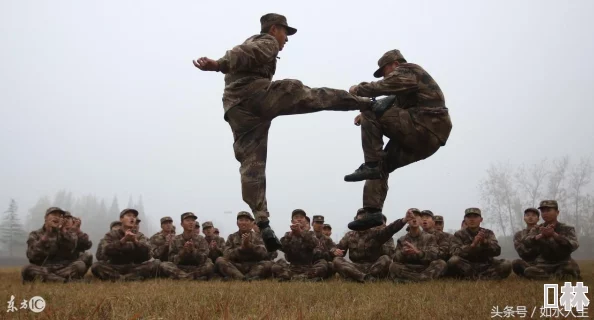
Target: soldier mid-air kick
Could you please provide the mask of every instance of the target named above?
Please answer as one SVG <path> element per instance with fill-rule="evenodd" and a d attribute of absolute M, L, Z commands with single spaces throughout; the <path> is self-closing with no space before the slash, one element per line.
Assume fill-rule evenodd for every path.
<path fill-rule="evenodd" d="M 269 225 L 266 195 L 266 179 L 265 172 L 267 157 L 267 147 L 268 133 L 273 119 L 279 116 L 311 113 L 328 110 L 337 111 L 359 110 L 364 111 L 371 109 L 372 103 L 370 99 L 355 96 L 344 90 L 325 88 L 309 88 L 298 80 L 288 79 L 272 81 L 276 70 L 277 56 L 288 40 L 288 36 L 296 34 L 297 30 L 289 26 L 285 17 L 278 14 L 270 13 L 260 17 L 261 29 L 260 33 L 250 37 L 241 44 L 227 51 L 223 57 L 217 60 L 202 57 L 192 63 L 201 71 L 213 71 L 225 74 L 225 86 L 223 97 L 224 118 L 229 124 L 233 133 L 234 141 L 233 147 L 236 159 L 240 162 L 240 170 L 243 200 L 250 206 L 262 235 L 263 240 L 268 251 L 274 251 L 280 248 L 281 244 Z"/>
<path fill-rule="evenodd" d="M 429 157 L 445 144 L 449 137 L 452 125 L 442 90 L 428 72 L 418 65 L 406 61 L 399 50 L 392 50 L 385 53 L 378 61 L 378 68 L 373 77 L 379 78 L 383 76 L 382 80 L 370 83 L 364 82 L 350 88 L 350 93 L 363 97 L 389 96 L 373 106 L 372 110 L 363 111 L 355 120 L 355 124 L 361 126 L 361 136 L 365 162 L 353 173 L 345 176 L 344 180 L 350 182 L 366 180 L 363 192 L 363 206 L 367 212 L 366 216 L 349 224 L 351 230 L 359 231 L 382 225 L 382 211 L 388 190 L 388 175 L 397 169 Z M 383 135 L 391 139 L 384 148 Z"/>

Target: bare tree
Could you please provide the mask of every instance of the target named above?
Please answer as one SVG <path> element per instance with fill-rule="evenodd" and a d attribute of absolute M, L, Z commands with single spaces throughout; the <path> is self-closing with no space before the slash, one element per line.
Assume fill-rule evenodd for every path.
<path fill-rule="evenodd" d="M 17 214 L 18 206 L 15 200 L 11 198 L 8 209 L 4 213 L 2 224 L 0 226 L 0 242 L 5 247 L 7 247 L 9 256 L 14 257 L 16 252 L 20 252 L 23 256 L 26 247 L 26 243 L 28 236 L 23 227 Z"/>
<path fill-rule="evenodd" d="M 526 201 L 522 204 L 528 207 L 536 207 L 542 196 L 546 177 L 549 173 L 547 167 L 547 160 L 546 159 L 538 163 L 533 165 L 527 170 L 525 165 L 520 166 L 516 172 L 515 177 L 515 181 L 521 190 L 523 190 L 526 194 Z"/>
<path fill-rule="evenodd" d="M 513 169 L 509 163 L 495 165 L 493 163 L 487 171 L 487 176 L 479 185 L 481 192 L 481 198 L 483 202 L 483 209 L 488 222 L 495 223 L 505 237 L 520 228 L 518 214 L 518 207 L 521 213 L 521 202 L 513 182 Z"/>
<path fill-rule="evenodd" d="M 576 233 L 580 234 L 581 228 L 580 220 L 581 211 L 580 205 L 584 204 L 584 190 L 589 183 L 591 182 L 592 170 L 593 169 L 591 160 L 587 158 L 582 158 L 579 163 L 573 166 L 569 175 L 568 187 L 569 199 L 571 199 L 571 209 L 573 217 L 573 222 L 576 229 Z"/>
<path fill-rule="evenodd" d="M 553 161 L 553 167 L 549 174 L 547 198 L 554 199 L 558 201 L 562 207 L 566 200 L 566 191 L 565 187 L 566 175 L 568 169 L 569 163 L 569 156 L 564 156 L 563 158 Z"/>

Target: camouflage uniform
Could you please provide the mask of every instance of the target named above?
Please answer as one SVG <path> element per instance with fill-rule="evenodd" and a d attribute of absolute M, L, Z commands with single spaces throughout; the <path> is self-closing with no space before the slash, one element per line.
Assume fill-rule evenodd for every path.
<path fill-rule="evenodd" d="M 501 254 L 501 249 L 494 233 L 490 230 L 481 227 L 477 232 L 473 232 L 469 229 L 463 229 L 455 232 L 452 247 L 452 257 L 447 261 L 448 269 L 452 269 L 451 271 L 457 275 L 469 279 L 502 279 L 508 277 L 511 272 L 511 263 L 505 259 L 493 259 Z M 475 237 L 481 229 L 486 233 L 485 239 L 486 243 L 481 243 L 472 249 L 471 245 Z"/>
<path fill-rule="evenodd" d="M 393 258 L 396 252 L 396 246 L 393 238 L 391 238 L 382 246 L 383 253 L 384 255 L 388 255 L 391 258 Z"/>
<path fill-rule="evenodd" d="M 285 253 L 285 259 L 291 264 L 283 263 L 277 263 L 272 266 L 272 272 L 275 277 L 285 280 L 301 278 L 326 278 L 328 271 L 328 262 L 322 258 L 321 254 L 315 250 L 319 250 L 320 244 L 314 232 L 310 231 L 302 231 L 301 235 L 295 235 L 291 232 L 287 232 L 280 240 L 282 245 L 281 251 Z M 314 258 L 320 258 L 317 260 Z"/>
<path fill-rule="evenodd" d="M 326 274 L 326 278 L 332 277 L 335 273 L 332 262 L 334 258 L 333 252 L 337 246 L 332 239 L 321 232 L 314 232 L 315 236 L 319 240 L 319 245 L 314 251 L 314 261 L 322 259 L 328 262 L 327 266 L 328 270 Z M 324 222 L 324 216 L 313 216 L 314 222 Z"/>
<path fill-rule="evenodd" d="M 388 191 L 388 178 L 390 173 L 397 169 L 429 157 L 435 153 L 440 147 L 445 145 L 451 131 L 452 125 L 443 94 L 439 86 L 434 80 L 423 68 L 418 65 L 406 62 L 398 50 L 393 50 L 388 52 L 378 61 L 379 71 L 386 65 L 395 61 L 399 61 L 400 65 L 384 79 L 372 83 L 363 82 L 356 87 L 356 94 L 363 97 L 396 96 L 396 103 L 383 112 L 364 111 L 361 116 L 361 134 L 365 163 L 379 162 L 381 175 L 380 179 L 366 180 L 363 192 L 363 207 L 382 210 Z M 390 140 L 384 148 L 383 138 L 385 134 Z M 375 75 L 378 79 L 382 75 L 377 71 Z"/>
<path fill-rule="evenodd" d="M 220 273 L 225 277 L 239 280 L 243 279 L 266 278 L 271 275 L 271 269 L 273 262 L 268 259 L 268 253 L 265 247 L 262 239 L 257 233 L 250 231 L 251 234 L 250 239 L 251 247 L 247 248 L 242 247 L 242 242 L 241 231 L 230 234 L 225 244 L 225 248 L 223 257 L 218 257 L 215 263 Z"/>
<path fill-rule="evenodd" d="M 538 255 L 538 252 L 534 246 L 529 246 L 524 243 L 524 239 L 528 236 L 531 230 L 528 228 L 517 232 L 514 236 L 514 247 L 521 259 L 512 260 L 512 268 L 515 274 L 519 276 L 524 276 L 524 272 L 527 267 L 534 265 L 534 261 Z"/>
<path fill-rule="evenodd" d="M 347 261 L 344 257 L 338 257 L 334 258 L 333 263 L 334 270 L 344 278 L 349 278 L 359 282 L 364 281 L 366 277 L 382 278 L 387 277 L 389 266 L 392 260 L 389 256 L 385 254 L 383 245 L 396 233 L 404 227 L 405 223 L 403 219 L 398 219 L 385 227 L 368 229 L 364 231 L 350 231 L 338 243 L 337 248 L 345 251 L 345 255 L 349 251 L 349 257 L 352 262 Z"/>
<path fill-rule="evenodd" d="M 241 44 L 228 51 L 218 62 L 220 71 L 225 75 L 225 86 L 223 97 L 224 118 L 229 124 L 233 133 L 234 141 L 233 147 L 236 159 L 240 162 L 240 169 L 243 199 L 250 207 L 258 222 L 267 220 L 268 212 L 266 197 L 266 182 L 265 171 L 267 159 L 268 134 L 272 120 L 278 116 L 311 113 L 327 110 L 340 111 L 358 110 L 371 107 L 371 102 L 367 99 L 356 97 L 343 90 L 324 88 L 309 88 L 299 81 L 291 79 L 272 81 L 276 70 L 277 56 L 280 49 L 278 41 L 272 36 L 266 33 L 261 33 L 250 37 Z M 287 25 L 286 17 L 276 14 L 266 14 L 261 19 L 262 28 L 275 24 Z"/>
<path fill-rule="evenodd" d="M 266 260 L 274 261 L 278 256 L 278 251 L 274 250 L 276 251 L 268 252 Z M 262 234 L 259 232 L 257 232 L 253 231 L 261 238 L 262 238 Z"/>
<path fill-rule="evenodd" d="M 97 247 L 95 255 L 95 259 L 98 261 L 107 261 L 107 256 L 106 258 L 103 254 L 103 248 L 105 244 L 104 238 L 102 238 L 99 243 Z M 119 221 L 114 221 L 110 223 L 110 230 L 112 230 L 114 226 L 118 225 L 121 226 L 121 222 Z"/>
<path fill-rule="evenodd" d="M 88 269 L 83 261 L 79 259 L 75 252 L 77 245 L 77 237 L 75 233 L 71 232 L 54 231 L 46 230 L 45 226 L 40 229 L 30 233 L 27 242 L 28 247 L 26 253 L 30 263 L 22 269 L 22 277 L 23 281 L 34 281 L 37 277 L 43 281 L 51 281 L 64 282 L 72 278 L 82 278 Z M 42 240 L 43 235 L 47 237 L 46 241 Z"/>
<path fill-rule="evenodd" d="M 131 242 L 121 243 L 121 239 L 125 236 L 125 231 L 121 229 L 108 232 L 104 237 L 103 256 L 106 260 L 95 262 L 91 269 L 94 276 L 102 280 L 133 280 L 149 278 L 153 278 L 158 275 L 160 260 L 157 259 L 150 261 L 150 253 L 151 247 L 147 238 L 140 232 L 136 235 L 138 242 L 137 246 Z"/>
<path fill-rule="evenodd" d="M 439 250 L 435 236 L 429 233 L 420 231 L 419 235 L 414 235 L 409 232 L 398 240 L 395 256 L 389 268 L 390 276 L 395 279 L 411 280 L 416 281 L 423 281 L 436 279 L 445 274 L 447 267 L 447 262 L 439 258 Z M 417 255 L 408 255 L 404 253 L 404 244 L 405 240 L 409 242 L 422 252 Z"/>
<path fill-rule="evenodd" d="M 183 233 L 176 236 L 172 241 L 169 247 L 169 257 L 167 262 L 162 262 L 160 266 L 162 271 L 165 276 L 174 279 L 208 279 L 213 276 L 214 269 L 214 265 L 209 258 L 209 248 L 208 244 L 203 236 L 195 234 L 188 236 Z M 184 248 L 184 244 L 190 240 L 194 245 L 194 249 L 190 251 Z"/>
<path fill-rule="evenodd" d="M 438 248 L 438 257 L 436 258 L 446 261 L 448 261 L 451 256 L 450 252 L 450 248 L 451 240 L 452 235 L 438 230 L 434 228 L 426 232 L 435 237 Z"/>

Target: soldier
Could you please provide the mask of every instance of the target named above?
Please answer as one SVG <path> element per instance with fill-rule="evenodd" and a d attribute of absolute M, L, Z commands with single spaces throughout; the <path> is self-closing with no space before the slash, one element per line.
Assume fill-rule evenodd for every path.
<path fill-rule="evenodd" d="M 311 229 L 311 222 L 310 218 L 306 216 L 306 224 L 305 229 L 306 231 L 310 231 Z"/>
<path fill-rule="evenodd" d="M 194 232 L 195 234 L 200 235 L 200 223 L 196 220 Z"/>
<path fill-rule="evenodd" d="M 439 215 L 434 215 L 434 216 L 433 220 L 435 225 L 434 227 L 439 231 L 444 232 L 444 221 L 443 216 Z"/>
<path fill-rule="evenodd" d="M 260 18 L 261 28 L 260 33 L 250 37 L 243 43 L 230 50 L 218 61 L 203 57 L 192 63 L 202 71 L 215 71 L 225 74 L 225 89 L 223 95 L 224 118 L 229 124 L 233 133 L 235 158 L 241 163 L 240 170 L 243 199 L 250 207 L 255 216 L 268 251 L 275 251 L 281 244 L 269 225 L 269 215 L 266 197 L 266 181 L 265 172 L 267 156 L 267 144 L 269 128 L 274 118 L 284 115 L 303 114 L 329 110 L 337 111 L 366 110 L 371 108 L 371 100 L 356 97 L 343 90 L 325 88 L 309 88 L 299 81 L 290 79 L 271 81 L 276 71 L 277 56 L 288 40 L 288 36 L 296 34 L 297 30 L 288 26 L 286 18 L 280 14 L 269 13 Z"/>
<path fill-rule="evenodd" d="M 270 276 L 273 262 L 267 259 L 268 253 L 264 244 L 261 236 L 252 231 L 254 219 L 250 213 L 246 211 L 240 211 L 237 215 L 237 225 L 239 230 L 228 237 L 225 245 L 224 256 L 217 259 L 215 264 L 222 275 L 228 279 L 243 280 L 254 280 L 266 278 Z"/>
<path fill-rule="evenodd" d="M 436 242 L 438 249 L 438 254 L 436 258 L 447 262 L 451 256 L 450 253 L 451 235 L 447 233 L 443 232 L 436 228 L 436 223 L 435 219 L 439 216 L 434 216 L 433 212 L 429 210 L 424 210 L 420 212 L 421 224 L 423 231 L 432 235 L 435 237 Z M 443 218 L 441 218 L 442 222 L 443 227 Z"/>
<path fill-rule="evenodd" d="M 515 233 L 514 238 L 514 247 L 521 259 L 515 259 L 512 263 L 512 269 L 515 274 L 522 277 L 524 276 L 524 270 L 529 266 L 533 264 L 538 254 L 538 252 L 535 247 L 528 247 L 523 241 L 528 235 L 531 229 L 537 226 L 540 216 L 540 212 L 535 208 L 527 208 L 524 212 L 524 220 L 526 224 L 526 228 Z"/>
<path fill-rule="evenodd" d="M 206 240 L 209 246 L 209 258 L 214 262 L 219 257 L 223 256 L 225 248 L 225 240 L 222 238 L 214 234 L 214 227 L 212 221 L 205 221 L 202 225 L 203 232 L 205 236 L 205 240 Z"/>
<path fill-rule="evenodd" d="M 303 280 L 307 279 L 316 281 L 326 277 L 328 272 L 328 262 L 324 260 L 320 251 L 320 243 L 314 232 L 306 230 L 307 223 L 305 218 L 307 217 L 306 213 L 301 209 L 295 209 L 292 213 L 290 232 L 285 233 L 284 237 L 281 238 L 282 250 L 285 255 L 285 259 L 291 264 L 285 263 L 277 263 L 272 266 L 272 274 L 281 281 L 296 280 Z"/>
<path fill-rule="evenodd" d="M 138 215 L 138 211 L 134 209 L 123 209 L 120 214 L 120 220 L 122 227 L 118 230 L 111 231 L 106 234 L 104 238 L 103 255 L 107 261 L 98 261 L 93 264 L 91 271 L 94 276 L 102 280 L 109 280 L 113 281 L 120 280 L 132 281 L 156 277 L 159 270 L 160 260 L 157 259 L 149 261 L 151 258 L 151 247 L 147 238 L 140 232 L 136 234 L 132 231 L 136 225 L 135 221 Z"/>
<path fill-rule="evenodd" d="M 328 270 L 326 278 L 330 278 L 335 274 L 332 263 L 334 256 L 334 252 L 336 245 L 332 239 L 328 236 L 324 234 L 324 216 L 320 215 L 313 215 L 313 225 L 314 233 L 319 242 L 319 247 L 315 251 L 314 261 L 322 259 L 328 262 Z"/>
<path fill-rule="evenodd" d="M 540 202 L 539 209 L 544 222 L 536 227 L 532 228 L 527 237 L 524 238 L 523 243 L 529 248 L 534 248 L 539 253 L 533 264 L 525 268 L 524 272 L 524 276 L 529 279 L 546 280 L 553 278 L 565 280 L 581 280 L 580 269 L 578 264 L 571 257 L 571 253 L 575 251 L 579 246 L 574 227 L 565 224 L 558 221 L 559 212 L 557 200 L 545 200 Z"/>
<path fill-rule="evenodd" d="M 410 209 L 414 214 L 414 219 L 409 222 L 409 230 L 406 235 L 400 237 L 397 243 L 396 252 L 393 261 L 389 267 L 390 275 L 395 282 L 420 281 L 434 280 L 444 275 L 447 267 L 447 262 L 439 258 L 439 251 L 435 236 L 427 232 L 423 232 L 419 227 L 421 221 L 422 213 L 417 209 Z M 429 214 L 425 211 L 424 215 Z"/>
<path fill-rule="evenodd" d="M 208 257 L 209 253 L 209 246 L 204 237 L 194 232 L 197 218 L 192 212 L 186 212 L 181 215 L 181 225 L 184 231 L 175 237 L 172 241 L 169 248 L 169 258 L 167 262 L 162 262 L 160 266 L 165 276 L 174 279 L 208 280 L 213 274 L 214 270 L 214 266 L 212 262 Z"/>
<path fill-rule="evenodd" d="M 349 92 L 362 97 L 390 96 L 370 110 L 365 111 L 355 119 L 355 124 L 361 126 L 361 136 L 365 162 L 351 174 L 345 176 L 344 180 L 349 182 L 366 180 L 363 192 L 363 206 L 368 214 L 362 219 L 349 223 L 349 229 L 358 231 L 381 225 L 381 213 L 387 195 L 389 174 L 397 169 L 427 158 L 437 152 L 440 147 L 445 146 L 452 128 L 452 124 L 442 91 L 428 72 L 418 65 L 407 62 L 399 50 L 392 50 L 385 53 L 378 61 L 379 69 L 374 73 L 374 77 L 383 79 L 376 82 L 364 82 L 350 88 Z M 384 150 L 383 135 L 391 138 Z"/>
<path fill-rule="evenodd" d="M 323 231 L 324 235 L 328 236 L 326 237 L 331 237 L 332 233 L 332 228 L 330 224 L 324 224 L 323 227 Z"/>
<path fill-rule="evenodd" d="M 92 246 L 92 242 L 89 238 L 88 234 L 82 232 L 80 228 L 82 223 L 81 219 L 77 217 L 72 217 L 72 226 L 67 227 L 70 231 L 76 233 L 77 237 L 77 243 L 75 251 L 74 256 L 85 263 L 86 268 L 85 275 L 92 265 L 93 261 L 93 255 L 88 251 Z M 70 214 L 67 210 L 66 214 Z"/>
<path fill-rule="evenodd" d="M 393 222 L 384 228 L 374 228 L 363 231 L 350 231 L 340 240 L 334 253 L 333 268 L 337 272 L 344 278 L 351 279 L 361 283 L 367 281 L 372 281 L 376 278 L 382 278 L 388 275 L 389 266 L 392 260 L 389 256 L 384 254 L 383 244 L 404 227 L 406 223 L 414 218 L 412 212 L 408 210 L 406 216 Z M 360 220 L 365 213 L 363 209 L 359 209 L 355 218 Z M 348 251 L 351 262 L 347 261 L 344 257 Z"/>
<path fill-rule="evenodd" d="M 141 219 L 136 219 L 136 221 L 133 229 L 131 230 L 136 234 L 140 233 L 139 232 Z"/>
<path fill-rule="evenodd" d="M 76 247 L 77 240 L 76 233 L 70 232 L 65 228 L 60 225 L 65 213 L 62 209 L 55 207 L 51 207 L 46 210 L 45 217 L 45 222 L 41 229 L 30 232 L 27 242 L 27 250 L 26 254 L 30 264 L 25 266 L 22 270 L 22 278 L 23 282 L 34 281 L 38 279 L 44 282 L 66 282 L 72 279 L 79 279 L 83 277 L 87 269 L 83 261 L 77 259 L 72 257 Z"/>
<path fill-rule="evenodd" d="M 218 228 L 214 228 L 214 233 L 216 236 L 220 236 L 220 232 Z"/>
<path fill-rule="evenodd" d="M 173 231 L 173 219 L 168 216 L 160 218 L 160 221 L 162 230 L 150 237 L 149 241 L 151 245 L 151 255 L 154 259 L 158 259 L 162 262 L 168 261 L 169 255 L 169 248 L 172 241 L 176 234 Z"/>
<path fill-rule="evenodd" d="M 447 261 L 448 269 L 459 276 L 468 279 L 503 279 L 508 277 L 511 272 L 511 262 L 503 259 L 494 259 L 502 252 L 495 235 L 491 230 L 480 227 L 482 220 L 481 210 L 478 208 L 466 208 L 464 218 L 467 228 L 457 231 L 454 235 L 451 251 L 452 257 Z"/>
<path fill-rule="evenodd" d="M 100 240 L 95 256 L 95 257 L 97 261 L 107 261 L 107 257 L 103 255 L 103 248 L 105 244 L 105 237 Z M 110 232 L 116 230 L 120 230 L 121 226 L 122 225 L 120 221 L 114 221 L 110 223 Z"/>

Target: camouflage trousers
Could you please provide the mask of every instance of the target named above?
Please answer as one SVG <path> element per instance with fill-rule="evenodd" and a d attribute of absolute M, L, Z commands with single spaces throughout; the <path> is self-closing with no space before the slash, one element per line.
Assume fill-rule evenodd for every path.
<path fill-rule="evenodd" d="M 164 277 L 175 279 L 191 279 L 195 280 L 200 278 L 204 278 L 209 279 L 213 276 L 214 270 L 214 265 L 210 259 L 207 259 L 206 262 L 199 266 L 187 265 L 176 265 L 172 262 L 162 262 L 160 265 L 160 271 Z"/>
<path fill-rule="evenodd" d="M 393 106 L 385 111 L 379 118 L 371 111 L 363 112 L 361 118 L 361 136 L 365 162 L 379 162 L 382 167 L 383 178 L 375 180 L 366 180 L 363 191 L 363 207 L 382 210 L 387 195 L 389 174 L 395 170 L 410 164 L 427 158 L 434 154 L 443 145 L 438 136 L 419 124 L 413 121 L 409 110 Z M 451 130 L 451 123 L 448 116 L 440 118 L 445 124 L 441 130 Z M 384 148 L 383 136 L 386 135 L 390 140 Z"/>
<path fill-rule="evenodd" d="M 70 279 L 82 279 L 88 270 L 83 261 L 77 260 L 70 263 L 50 264 L 46 264 L 42 266 L 31 264 L 25 266 L 22 270 L 22 281 L 34 281 L 38 279 L 44 282 L 64 282 Z"/>
<path fill-rule="evenodd" d="M 242 280 L 246 278 L 258 278 L 263 279 L 268 278 L 272 275 L 271 270 L 273 263 L 275 262 L 266 260 L 258 262 L 242 262 L 240 263 L 232 262 L 220 256 L 215 263 L 220 273 L 225 277 L 237 280 Z"/>
<path fill-rule="evenodd" d="M 310 265 L 302 265 L 290 264 L 283 262 L 276 263 L 272 266 L 271 270 L 274 277 L 277 278 L 287 280 L 294 280 L 299 279 L 304 277 L 309 279 L 316 278 L 326 278 L 328 274 L 328 262 L 325 260 L 319 260 Z"/>
<path fill-rule="evenodd" d="M 102 261 L 95 262 L 91 268 L 91 271 L 93 275 L 101 280 L 113 280 L 111 281 L 120 280 L 139 280 L 157 277 L 160 267 L 161 261 L 157 259 L 144 262 L 140 264 L 129 264 L 117 265 Z"/>
<path fill-rule="evenodd" d="M 87 272 L 92 265 L 93 261 L 93 255 L 90 253 L 86 251 L 85 252 L 81 252 L 78 259 L 84 262 L 87 268 Z"/>
<path fill-rule="evenodd" d="M 265 221 L 269 216 L 266 197 L 266 178 L 265 174 L 267 159 L 268 135 L 272 120 L 278 116 L 304 114 L 322 111 L 341 111 L 358 110 L 371 107 L 371 100 L 354 96 L 343 90 L 324 88 L 309 88 L 297 80 L 286 79 L 272 82 L 267 90 L 255 94 L 228 111 L 225 116 L 232 130 L 234 138 L 233 147 L 236 159 L 240 162 L 240 170 L 243 200 L 249 205 L 257 221 Z"/>
<path fill-rule="evenodd" d="M 347 261 L 344 257 L 337 257 L 333 259 L 333 269 L 342 277 L 346 279 L 351 279 L 360 282 L 364 280 L 366 275 L 372 276 L 375 278 L 386 278 L 388 275 L 389 269 L 392 259 L 387 255 L 383 255 L 375 262 L 370 262 L 356 263 Z"/>
<path fill-rule="evenodd" d="M 522 259 L 516 259 L 512 261 L 512 271 L 517 275 L 521 277 L 525 277 L 524 276 L 525 269 L 531 266 L 535 265 L 534 261 L 529 262 Z"/>
<path fill-rule="evenodd" d="M 545 261 L 541 259 L 537 259 L 535 262 L 525 267 L 524 272 L 524 276 L 529 279 L 540 280 L 559 279 L 563 280 L 570 279 L 574 279 L 576 280 L 581 278 L 580 269 L 576 261 L 572 259 L 565 261 L 555 262 Z"/>
<path fill-rule="evenodd" d="M 445 274 L 447 269 L 447 263 L 442 260 L 434 260 L 428 265 L 417 265 L 405 264 L 398 262 L 392 262 L 389 268 L 390 273 L 390 277 L 394 279 L 400 279 L 416 281 L 424 281 L 433 280 L 437 279 Z"/>
<path fill-rule="evenodd" d="M 511 274 L 512 266 L 510 261 L 502 259 L 494 259 L 489 262 L 471 262 L 458 256 L 452 256 L 447 263 L 447 268 L 450 269 L 455 276 L 473 280 L 477 279 L 492 280 L 497 280 L 506 278 Z"/>

